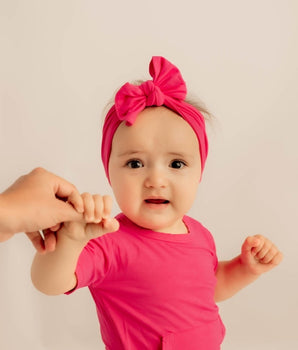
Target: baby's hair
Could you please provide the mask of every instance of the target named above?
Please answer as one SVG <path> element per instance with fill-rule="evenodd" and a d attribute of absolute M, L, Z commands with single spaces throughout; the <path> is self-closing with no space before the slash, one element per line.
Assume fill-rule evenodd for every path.
<path fill-rule="evenodd" d="M 201 112 L 204 117 L 205 121 L 210 122 L 214 119 L 214 117 L 210 111 L 209 111 L 205 105 L 199 98 L 192 95 L 191 97 L 186 97 L 184 101 L 189 104 L 196 108 L 197 110 Z M 119 89 L 117 89 L 114 93 L 112 98 L 111 99 L 105 106 L 103 112 L 103 121 L 105 117 L 105 116 L 110 108 L 113 106 L 115 100 L 115 96 L 117 92 Z M 136 85 L 140 85 L 146 81 L 144 80 L 136 80 L 131 83 L 131 84 Z"/>

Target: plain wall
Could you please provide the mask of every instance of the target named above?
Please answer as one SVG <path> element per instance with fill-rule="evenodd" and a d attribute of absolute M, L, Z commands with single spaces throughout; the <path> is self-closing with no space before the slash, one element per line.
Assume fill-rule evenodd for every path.
<path fill-rule="evenodd" d="M 41 166 L 73 182 L 81 192 L 111 194 L 100 160 L 101 119 L 102 110 L 117 88 L 127 81 L 149 78 L 148 66 L 152 55 L 163 55 L 179 67 L 191 93 L 203 100 L 216 119 L 208 127 L 210 150 L 205 171 L 191 215 L 210 229 L 215 237 L 219 259 L 230 259 L 238 254 L 246 235 L 262 234 L 271 239 L 285 253 L 283 263 L 228 301 L 219 304 L 227 332 L 222 350 L 277 350 L 298 348 L 297 318 L 298 314 L 297 239 L 298 117 L 297 93 L 298 89 L 298 2 L 294 0 L 210 1 L 135 0 L 117 1 L 66 0 L 42 1 L 0 0 L 0 193 L 17 178 L 37 166 Z M 26 236 L 22 232 L 0 246 L 0 349 L 62 350 L 103 349 L 94 305 L 87 289 L 81 290 L 70 296 L 49 297 L 37 292 L 31 284 L 30 271 L 34 250 Z"/>

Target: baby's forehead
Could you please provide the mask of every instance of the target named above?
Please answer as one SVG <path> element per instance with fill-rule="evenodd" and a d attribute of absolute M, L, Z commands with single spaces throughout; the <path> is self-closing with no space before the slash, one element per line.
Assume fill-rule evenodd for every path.
<path fill-rule="evenodd" d="M 117 153 L 129 152 L 131 153 L 161 151 L 165 153 L 180 153 L 185 149 L 189 153 L 197 153 L 199 145 L 197 137 L 191 126 L 181 117 L 174 112 L 162 107 L 152 107 L 154 108 L 149 108 L 140 113 L 133 125 L 128 125 L 124 122 L 120 124 L 114 136 L 112 149 L 117 150 Z"/>
<path fill-rule="evenodd" d="M 146 133 L 153 131 L 154 133 L 159 131 L 165 129 L 169 131 L 178 131 L 176 130 L 185 131 L 181 129 L 187 129 L 192 130 L 191 126 L 177 113 L 165 107 L 161 106 L 162 107 L 148 107 L 138 114 L 137 118 L 133 125 L 128 125 L 125 121 L 120 124 L 120 130 L 127 130 L 125 132 L 136 133 L 143 131 Z"/>

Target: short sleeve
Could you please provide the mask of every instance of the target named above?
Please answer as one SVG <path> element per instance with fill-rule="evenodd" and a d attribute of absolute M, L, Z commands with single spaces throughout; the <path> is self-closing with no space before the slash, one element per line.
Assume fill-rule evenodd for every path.
<path fill-rule="evenodd" d="M 205 240 L 205 244 L 209 251 L 212 257 L 212 260 L 214 272 L 216 272 L 218 265 L 218 259 L 217 254 L 215 241 L 213 236 L 209 230 L 200 223 L 199 224 L 200 226 Z"/>
<path fill-rule="evenodd" d="M 214 272 L 216 272 L 218 267 L 218 259 L 216 250 L 216 246 L 213 238 L 212 236 L 213 247 L 214 257 L 213 255 L 214 267 Z"/>
<path fill-rule="evenodd" d="M 215 272 L 216 272 L 218 265 L 218 259 L 216 249 L 216 245 L 213 236 L 209 230 L 205 228 L 207 236 L 208 242 L 213 258 L 214 273 Z"/>
<path fill-rule="evenodd" d="M 112 260 L 112 250 L 108 241 L 103 236 L 96 239 L 91 240 L 84 248 L 79 257 L 75 272 L 77 277 L 77 283 L 76 287 L 72 290 L 65 294 L 70 294 L 74 291 L 80 288 L 87 287 L 95 283 L 99 283 L 103 281 L 107 274 L 110 268 Z"/>

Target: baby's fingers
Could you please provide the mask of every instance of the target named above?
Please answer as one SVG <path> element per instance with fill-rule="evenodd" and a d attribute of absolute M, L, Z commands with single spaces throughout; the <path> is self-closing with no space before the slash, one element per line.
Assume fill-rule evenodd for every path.
<path fill-rule="evenodd" d="M 93 195 L 93 197 L 95 205 L 94 215 L 95 219 L 94 221 L 95 223 L 99 223 L 104 219 L 106 219 L 110 217 L 112 206 L 112 199 L 111 197 L 106 195 L 104 196 L 97 195 Z"/>
<path fill-rule="evenodd" d="M 259 244 L 252 249 L 252 252 L 256 259 L 261 260 L 274 248 L 274 246 L 272 242 L 263 236 L 259 235 L 255 235 L 257 236 L 253 236 L 259 241 Z"/>
<path fill-rule="evenodd" d="M 114 232 L 118 230 L 119 228 L 119 222 L 114 218 L 103 219 L 103 227 L 104 231 L 109 232 Z"/>
<path fill-rule="evenodd" d="M 259 260 L 260 262 L 264 264 L 268 264 L 277 265 L 282 261 L 283 257 L 282 253 L 279 251 L 275 245 L 272 245 L 272 246 L 269 250 L 264 256 L 264 257 Z"/>
<path fill-rule="evenodd" d="M 93 197 L 90 193 L 89 193 L 86 192 L 81 195 L 84 203 L 84 218 L 86 221 L 87 222 L 93 222 L 94 220 L 95 205 Z"/>
<path fill-rule="evenodd" d="M 112 197 L 108 195 L 107 195 L 103 196 L 104 209 L 103 212 L 103 219 L 107 219 L 110 218 L 112 209 Z"/>
<path fill-rule="evenodd" d="M 252 252 L 255 258 L 260 262 L 264 264 L 268 264 L 272 262 L 276 257 L 280 258 L 280 255 L 282 258 L 282 254 L 279 251 L 277 247 L 268 239 L 266 237 L 259 235 L 254 236 L 259 240 L 259 245 L 253 248 Z"/>
<path fill-rule="evenodd" d="M 94 221 L 95 223 L 99 223 L 102 221 L 103 215 L 104 206 L 103 197 L 100 195 L 93 195 L 94 205 L 95 203 L 94 214 Z"/>
<path fill-rule="evenodd" d="M 279 250 L 276 255 L 275 255 L 271 261 L 271 265 L 272 264 L 276 266 L 280 264 L 282 262 L 283 258 L 283 255 Z"/>
<path fill-rule="evenodd" d="M 111 197 L 106 195 L 105 196 L 97 195 L 99 194 L 92 195 L 89 193 L 83 193 L 82 196 L 84 203 L 84 217 L 87 223 L 92 223 L 90 222 L 99 223 L 104 219 L 106 219 L 110 217 L 112 208 L 112 199 Z"/>
<path fill-rule="evenodd" d="M 86 232 L 90 237 L 92 236 L 93 238 L 101 236 L 107 233 L 116 232 L 119 228 L 119 224 L 116 218 L 109 218 L 107 219 L 103 219 L 101 223 L 95 224 L 97 223 L 92 223 L 88 224 L 86 228 Z"/>

